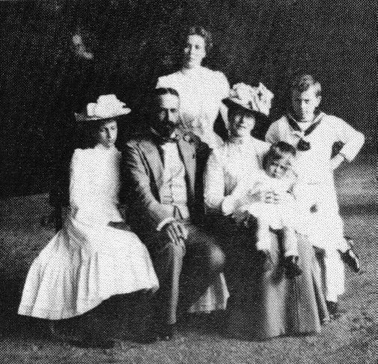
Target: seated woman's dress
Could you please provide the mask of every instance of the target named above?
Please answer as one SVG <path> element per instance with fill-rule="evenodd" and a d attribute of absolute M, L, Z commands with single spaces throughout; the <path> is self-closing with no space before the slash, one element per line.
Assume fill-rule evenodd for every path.
<path fill-rule="evenodd" d="M 178 91 L 180 98 L 180 117 L 185 130 L 191 131 L 199 137 L 204 143 L 208 144 L 210 148 L 214 148 L 222 144 L 222 140 L 214 131 L 214 124 L 217 118 L 221 108 L 223 99 L 229 96 L 230 87 L 226 77 L 222 72 L 211 70 L 203 66 L 192 69 L 183 69 L 169 75 L 159 77 L 156 87 L 169 87 Z"/>
<path fill-rule="evenodd" d="M 18 314 L 53 320 L 66 319 L 80 315 L 94 308 L 113 295 L 125 294 L 142 290 L 157 290 L 158 281 L 147 249 L 133 232 L 110 227 L 108 222 L 123 222 L 117 207 L 120 184 L 119 174 L 120 152 L 114 147 L 107 149 L 99 145 L 92 149 L 76 149 L 72 158 L 70 174 L 70 210 L 63 227 L 52 239 L 33 262 L 27 276 Z"/>
<path fill-rule="evenodd" d="M 208 162 L 205 178 L 205 202 L 208 208 L 210 225 L 214 233 L 219 234 L 228 261 L 225 272 L 227 283 L 231 293 L 228 308 L 228 315 L 225 332 L 232 337 L 261 340 L 277 336 L 320 332 L 321 320 L 328 320 L 328 315 L 321 287 L 320 271 L 312 248 L 304 236 L 298 236 L 299 263 L 303 271 L 302 275 L 293 279 L 287 279 L 284 272 L 282 244 L 278 235 L 271 233 L 271 252 L 273 263 L 273 270 L 265 271 L 256 249 L 256 238 L 253 230 L 236 226 L 231 217 L 233 197 L 232 193 L 241 180 L 256 173 L 261 166 L 262 158 L 269 147 L 267 143 L 252 138 L 243 144 L 236 144 L 231 141 L 212 153 Z"/>

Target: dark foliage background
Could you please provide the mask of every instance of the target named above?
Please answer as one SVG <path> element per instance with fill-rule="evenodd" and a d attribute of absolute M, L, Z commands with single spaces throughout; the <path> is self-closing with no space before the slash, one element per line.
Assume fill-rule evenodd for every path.
<path fill-rule="evenodd" d="M 158 76 L 177 69 L 180 58 L 180 44 L 184 30 L 188 25 L 199 24 L 209 28 L 213 33 L 215 46 L 208 60 L 208 66 L 223 71 L 232 84 L 239 81 L 256 84 L 260 81 L 275 93 L 272 119 L 281 115 L 286 105 L 287 84 L 295 73 L 306 71 L 317 75 L 324 87 L 323 108 L 343 118 L 367 135 L 368 152 L 375 152 L 376 126 L 377 77 L 376 52 L 376 1 L 334 0 L 167 0 L 46 0 L 42 1 L 0 1 L 0 105 L 1 137 L 0 141 L 1 171 L 0 187 L 4 195 L 26 194 L 48 190 L 53 166 L 68 148 L 69 143 L 76 135 L 72 113 L 81 109 L 87 102 L 95 100 L 100 93 L 115 93 L 136 111 L 140 108 L 146 92 L 155 85 Z M 72 53 L 71 36 L 79 29 L 94 54 L 93 61 L 79 59 Z M 141 123 L 140 114 L 134 112 L 127 125 Z"/>

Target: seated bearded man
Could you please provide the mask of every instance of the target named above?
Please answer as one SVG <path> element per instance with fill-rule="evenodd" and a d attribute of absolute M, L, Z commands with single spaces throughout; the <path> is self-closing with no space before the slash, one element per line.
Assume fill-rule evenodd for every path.
<path fill-rule="evenodd" d="M 123 180 L 125 193 L 130 207 L 130 220 L 132 227 L 146 245 L 151 255 L 160 284 L 160 288 L 155 297 L 155 328 L 150 334 L 165 340 L 170 340 L 173 336 L 177 313 L 187 311 L 219 276 L 224 267 L 224 255 L 213 239 L 201 229 L 201 218 L 203 214 L 203 200 L 202 176 L 208 153 L 208 148 L 198 141 L 194 142 L 187 137 L 182 137 L 178 129 L 179 123 L 179 96 L 176 90 L 168 88 L 157 88 L 154 92 L 151 102 L 151 109 L 148 132 L 143 136 L 130 141 L 126 144 L 123 154 Z M 224 290 L 228 291 L 224 284 Z"/>

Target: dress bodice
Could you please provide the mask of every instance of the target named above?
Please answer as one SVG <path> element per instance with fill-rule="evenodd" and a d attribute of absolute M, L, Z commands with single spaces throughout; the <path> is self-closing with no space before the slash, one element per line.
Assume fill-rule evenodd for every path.
<path fill-rule="evenodd" d="M 219 210 L 224 200 L 229 197 L 241 182 L 244 186 L 247 181 L 255 181 L 256 176 L 261 170 L 263 157 L 270 147 L 269 143 L 261 141 L 252 137 L 241 144 L 234 142 L 227 142 L 219 148 L 213 151 L 208 160 L 205 176 L 205 190 L 204 194 L 205 200 L 205 204 L 212 209 Z"/>
<path fill-rule="evenodd" d="M 228 96 L 230 87 L 228 81 L 223 73 L 218 71 L 214 71 L 204 67 L 199 67 L 198 69 L 182 70 L 169 75 L 160 77 L 156 87 L 170 87 L 176 89 L 180 96 L 180 116 L 183 123 L 186 128 L 192 131 L 201 138 L 201 140 L 213 147 L 214 141 L 214 134 L 213 127 L 221 106 L 221 101 Z"/>
<path fill-rule="evenodd" d="M 122 219 L 117 207 L 118 203 L 118 195 L 120 187 L 120 177 L 119 173 L 120 157 L 120 152 L 114 147 L 107 149 L 99 145 L 92 149 L 76 149 L 72 158 L 70 174 L 70 204 L 72 216 L 77 219 L 102 224 L 106 224 L 110 221 L 121 221 Z"/>

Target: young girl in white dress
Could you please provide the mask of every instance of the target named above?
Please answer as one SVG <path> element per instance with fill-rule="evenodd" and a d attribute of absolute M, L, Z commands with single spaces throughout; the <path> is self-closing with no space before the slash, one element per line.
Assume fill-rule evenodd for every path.
<path fill-rule="evenodd" d="M 72 158 L 70 170 L 70 208 L 63 227 L 52 239 L 33 262 L 27 276 L 18 313 L 23 315 L 52 320 L 66 319 L 81 315 L 91 310 L 112 296 L 139 291 L 155 291 L 158 287 L 158 281 L 148 251 L 136 235 L 127 228 L 118 209 L 118 194 L 120 186 L 119 165 L 121 156 L 114 144 L 117 138 L 117 118 L 128 113 L 129 109 L 113 95 L 99 96 L 97 103 L 88 104 L 85 114 L 76 114 L 76 119 L 91 131 L 96 142 L 93 148 L 75 150 Z"/>
<path fill-rule="evenodd" d="M 240 182 L 236 189 L 235 194 L 239 196 L 235 205 L 234 217 L 237 223 L 239 218 L 243 218 L 244 212 L 247 212 L 256 219 L 256 248 L 264 260 L 263 270 L 269 270 L 273 268 L 270 252 L 270 246 L 271 242 L 270 229 L 282 232 L 282 239 L 283 245 L 285 273 L 288 278 L 293 278 L 303 273 L 298 264 L 298 252 L 297 239 L 295 229 L 298 217 L 295 213 L 295 199 L 292 193 L 294 185 L 296 181 L 296 176 L 292 169 L 296 152 L 295 148 L 289 144 L 284 142 L 279 142 L 272 145 L 270 149 L 264 157 L 263 162 L 263 170 L 250 175 L 248 179 Z M 264 194 L 271 193 L 282 196 L 282 202 L 278 204 L 272 203 L 267 203 L 263 200 L 256 200 L 254 197 L 256 193 Z"/>
<path fill-rule="evenodd" d="M 356 271 L 359 271 L 359 259 L 347 242 L 343 235 L 343 224 L 340 216 L 333 176 L 333 172 L 343 161 L 352 161 L 361 148 L 364 142 L 364 135 L 336 116 L 326 114 L 319 110 L 321 99 L 321 84 L 310 75 L 302 75 L 294 79 L 291 90 L 291 111 L 275 122 L 270 126 L 266 135 L 266 141 L 273 143 L 283 140 L 297 148 L 296 169 L 298 180 L 296 191 L 296 195 L 302 209 L 303 214 L 309 217 L 308 222 L 302 232 L 308 235 L 313 245 L 325 251 L 325 268 L 326 294 L 327 304 L 331 315 L 337 318 L 338 312 L 337 302 L 339 295 L 344 292 L 344 269 L 342 259 Z M 332 149 L 335 142 L 342 142 L 343 146 L 336 156 L 332 156 Z"/>

